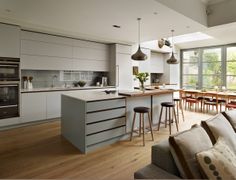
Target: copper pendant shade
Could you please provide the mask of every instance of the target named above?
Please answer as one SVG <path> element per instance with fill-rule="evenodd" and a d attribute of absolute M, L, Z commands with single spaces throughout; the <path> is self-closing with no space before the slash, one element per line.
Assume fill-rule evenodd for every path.
<path fill-rule="evenodd" d="M 174 48 L 173 39 L 173 34 L 174 30 L 171 30 L 172 34 L 172 52 L 171 56 L 167 61 L 168 64 L 178 64 L 179 63 L 177 59 L 175 58 L 173 48 Z"/>
<path fill-rule="evenodd" d="M 147 59 L 147 55 L 145 54 L 141 51 L 140 42 L 140 24 L 141 18 L 136 19 L 138 20 L 138 44 L 139 44 L 137 52 L 131 56 L 132 59 L 138 61 L 143 61 Z"/>

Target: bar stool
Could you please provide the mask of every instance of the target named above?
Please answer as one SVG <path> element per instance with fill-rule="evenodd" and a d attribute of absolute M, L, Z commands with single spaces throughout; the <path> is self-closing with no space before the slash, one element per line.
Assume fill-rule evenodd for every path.
<path fill-rule="evenodd" d="M 144 114 L 147 113 L 148 115 L 149 125 L 151 133 L 152 139 L 154 142 L 154 138 L 152 128 L 152 124 L 150 116 L 150 108 L 146 107 L 135 107 L 134 110 L 134 115 L 133 119 L 131 132 L 130 141 L 132 141 L 133 132 L 134 130 L 134 126 L 136 118 L 136 113 L 139 113 L 140 114 L 139 123 L 139 136 L 141 136 L 141 127 L 143 130 L 143 146 L 145 146 L 145 139 L 144 135 L 145 131 Z"/>
<path fill-rule="evenodd" d="M 158 125 L 158 132 L 160 128 L 160 124 L 162 123 L 161 121 L 163 109 L 164 106 L 165 110 L 165 129 L 167 126 L 167 122 L 169 126 L 169 132 L 171 136 L 171 124 L 173 121 L 173 119 L 171 119 L 171 108 L 172 110 L 174 119 L 175 117 L 175 122 L 177 130 L 178 131 L 179 131 L 178 129 L 178 125 L 175 109 L 175 104 L 171 102 L 165 102 L 161 103 L 161 109 Z M 167 114 L 169 114 L 169 118 L 167 118 Z"/>
<path fill-rule="evenodd" d="M 178 98 L 174 98 L 173 100 L 176 107 L 178 120 L 179 123 L 179 108 L 181 110 L 182 118 L 184 122 L 184 116 L 182 103 L 182 99 Z"/>

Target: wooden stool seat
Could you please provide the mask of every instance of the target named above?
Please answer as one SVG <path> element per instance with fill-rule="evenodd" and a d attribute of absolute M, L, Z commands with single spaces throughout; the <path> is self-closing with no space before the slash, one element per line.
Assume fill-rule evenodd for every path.
<path fill-rule="evenodd" d="M 172 111 L 174 119 L 175 119 L 175 122 L 177 130 L 178 132 L 178 125 L 175 109 L 175 104 L 171 102 L 162 102 L 161 105 L 161 110 L 159 118 L 158 127 L 158 132 L 160 128 L 161 121 L 163 110 L 164 107 L 165 109 L 165 126 L 166 128 L 168 123 L 169 127 L 169 132 L 171 136 L 171 125 L 173 121 L 173 119 L 171 119 L 171 111 Z M 167 115 L 168 113 L 169 117 L 167 119 Z"/>
<path fill-rule="evenodd" d="M 135 107 L 134 110 L 134 115 L 133 119 L 131 132 L 130 141 L 132 141 L 133 134 L 136 117 L 137 112 L 138 113 L 140 114 L 139 123 L 139 136 L 141 136 L 141 128 L 143 131 L 143 146 L 145 146 L 145 136 L 144 138 L 145 131 L 144 114 L 148 114 L 148 120 L 151 133 L 152 139 L 154 142 L 154 138 L 152 128 L 152 124 L 150 116 L 150 108 L 141 106 L 139 107 Z"/>
<path fill-rule="evenodd" d="M 182 99 L 178 98 L 174 98 L 174 100 L 173 98 L 174 102 L 178 102 Z"/>

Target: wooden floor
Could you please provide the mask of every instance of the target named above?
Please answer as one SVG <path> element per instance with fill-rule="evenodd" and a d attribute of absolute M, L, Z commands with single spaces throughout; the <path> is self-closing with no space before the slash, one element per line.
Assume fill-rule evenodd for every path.
<path fill-rule="evenodd" d="M 127 140 L 99 149 L 86 155 L 82 154 L 74 147 L 63 138 L 60 134 L 60 125 L 59 121 L 55 121 L 47 123 L 25 127 L 0 132 L 0 178 L 23 178 L 38 178 L 42 179 L 59 178 L 68 178 L 88 180 L 116 179 L 118 180 L 133 179 L 133 173 L 140 168 L 141 168 L 150 163 L 151 159 L 151 146 L 163 139 L 168 138 L 168 129 L 162 128 L 159 132 L 155 130 L 154 135 L 155 141 L 150 141 L 151 137 L 150 134 L 146 134 L 146 146 L 142 147 L 142 139 L 138 137 L 131 142 Z M 180 127 L 181 131 L 190 128 L 192 124 L 198 123 L 202 120 L 209 118 L 211 116 L 205 114 L 190 112 L 185 112 L 186 120 L 183 124 L 181 120 Z M 175 132 L 174 125 L 173 128 Z"/>

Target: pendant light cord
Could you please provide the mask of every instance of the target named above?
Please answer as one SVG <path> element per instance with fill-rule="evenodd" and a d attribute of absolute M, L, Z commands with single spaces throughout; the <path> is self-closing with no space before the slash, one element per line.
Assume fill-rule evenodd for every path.
<path fill-rule="evenodd" d="M 140 46 L 140 24 L 141 18 L 137 18 L 138 22 L 138 43 Z"/>
<path fill-rule="evenodd" d="M 174 43 L 173 34 L 174 30 L 171 30 L 172 34 L 172 54 L 174 51 Z"/>

